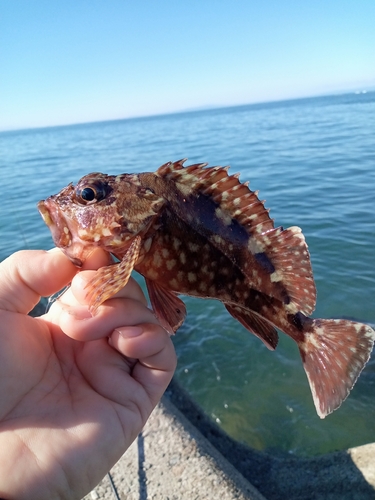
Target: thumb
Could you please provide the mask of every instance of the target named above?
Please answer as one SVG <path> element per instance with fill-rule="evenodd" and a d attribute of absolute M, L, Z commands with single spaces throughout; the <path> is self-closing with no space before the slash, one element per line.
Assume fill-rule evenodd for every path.
<path fill-rule="evenodd" d="M 48 296 L 53 294 L 68 284 L 76 273 L 77 269 L 63 253 L 59 249 L 54 249 L 47 252 L 40 250 L 30 250 L 20 251 L 15 253 L 0 263 L 0 308 L 9 311 L 23 313 L 28 313 L 39 301 L 41 296 Z"/>

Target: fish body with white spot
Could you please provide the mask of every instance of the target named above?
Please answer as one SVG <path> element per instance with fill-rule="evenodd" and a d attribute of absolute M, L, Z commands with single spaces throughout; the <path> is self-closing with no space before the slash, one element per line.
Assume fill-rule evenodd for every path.
<path fill-rule="evenodd" d="M 340 406 L 349 393 L 370 356 L 374 341 L 375 333 L 369 326 L 351 321 L 313 319 L 309 317 L 315 308 L 316 292 L 307 245 L 299 227 L 276 228 L 263 203 L 236 175 L 229 175 L 227 168 L 199 164 L 183 167 L 183 161 L 165 163 L 154 173 L 110 175 L 95 173 L 83 177 L 75 187 L 71 184 L 58 193 L 38 203 L 38 207 L 53 236 L 54 241 L 76 265 L 80 266 L 95 247 L 100 247 L 117 257 L 121 262 L 100 269 L 88 287 L 92 311 L 126 285 L 133 268 L 144 276 L 154 312 L 166 330 L 173 334 L 184 321 L 186 310 L 179 294 L 220 300 L 232 316 L 263 341 L 268 348 L 275 349 L 278 341 L 277 327 L 297 342 L 319 416 L 324 417 Z"/>

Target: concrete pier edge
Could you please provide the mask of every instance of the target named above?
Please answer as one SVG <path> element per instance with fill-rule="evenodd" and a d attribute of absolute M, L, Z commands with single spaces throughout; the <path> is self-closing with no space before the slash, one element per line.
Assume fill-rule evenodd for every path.
<path fill-rule="evenodd" d="M 370 500 L 375 499 L 375 443 L 312 458 L 304 458 L 282 454 L 260 452 L 232 439 L 206 415 L 177 382 L 173 380 L 161 402 L 154 411 L 141 434 L 112 470 L 110 474 L 118 496 L 121 500 L 177 500 L 181 499 L 194 500 L 216 499 L 225 500 L 239 499 L 260 500 Z M 116 498 L 107 476 L 84 500 L 104 499 L 112 500 Z"/>

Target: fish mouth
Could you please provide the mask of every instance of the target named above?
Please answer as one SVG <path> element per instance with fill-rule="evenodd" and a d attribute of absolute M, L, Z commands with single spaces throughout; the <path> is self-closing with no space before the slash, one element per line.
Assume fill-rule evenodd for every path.
<path fill-rule="evenodd" d="M 38 210 L 41 215 L 43 220 L 45 223 L 49 228 L 53 226 L 53 221 L 50 216 L 50 214 L 45 204 L 45 200 L 41 200 L 37 205 Z"/>
<path fill-rule="evenodd" d="M 85 244 L 76 236 L 77 232 L 77 224 L 72 220 L 65 217 L 63 213 L 55 202 L 49 198 L 50 199 L 40 201 L 37 206 L 43 220 L 50 230 L 55 245 L 62 250 L 64 254 L 68 257 L 75 266 L 82 267 L 84 261 L 89 251 L 86 244 Z"/>

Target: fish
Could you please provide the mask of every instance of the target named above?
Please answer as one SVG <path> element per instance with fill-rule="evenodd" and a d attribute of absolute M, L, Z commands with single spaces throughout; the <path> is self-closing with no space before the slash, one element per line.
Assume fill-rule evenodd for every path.
<path fill-rule="evenodd" d="M 184 166 L 185 160 L 165 163 L 154 172 L 114 174 L 91 173 L 81 178 L 75 186 L 71 183 L 59 192 L 38 203 L 40 214 L 50 230 L 55 243 L 79 268 L 95 248 L 100 247 L 117 259 L 116 263 L 100 268 L 87 286 L 87 295 L 92 313 L 126 285 L 133 270 L 144 276 L 152 309 L 160 323 L 172 335 L 184 323 L 186 308 L 179 295 L 220 300 L 230 315 L 272 350 L 277 347 L 279 330 L 288 335 L 297 343 L 318 415 L 323 418 L 338 408 L 347 397 L 371 355 L 375 337 L 375 331 L 368 325 L 344 319 L 320 319 L 311 317 L 316 305 L 316 290 L 308 248 L 300 227 L 276 227 L 257 191 L 251 191 L 248 182 L 241 183 L 238 174 L 229 174 L 229 167 L 213 166 L 203 163 Z"/>

